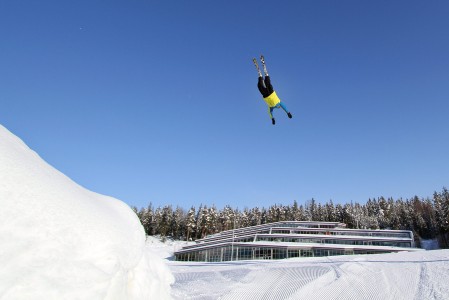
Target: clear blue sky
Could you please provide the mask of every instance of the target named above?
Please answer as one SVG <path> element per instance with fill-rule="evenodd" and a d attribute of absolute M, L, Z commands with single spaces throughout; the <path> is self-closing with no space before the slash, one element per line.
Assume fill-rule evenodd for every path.
<path fill-rule="evenodd" d="M 52 1 L 0 1 L 0 123 L 22 139 L 49 163 L 88 189 L 118 198 L 136 207 L 171 204 L 187 208 L 201 203 L 221 208 L 227 204 L 239 208 L 308 201 L 365 202 L 370 197 L 427 197 L 449 184 L 449 1 L 298 1 L 143 1 Z M 265 105 L 256 87 L 257 74 L 251 60 L 264 53 L 275 89 L 294 115 L 290 121 L 280 109 L 275 111 L 276 125 L 272 127 Z"/>

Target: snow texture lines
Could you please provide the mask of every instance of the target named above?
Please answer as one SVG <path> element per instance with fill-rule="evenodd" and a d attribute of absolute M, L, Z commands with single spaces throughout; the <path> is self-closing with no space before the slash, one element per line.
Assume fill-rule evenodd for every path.
<path fill-rule="evenodd" d="M 172 287 L 174 299 L 202 299 L 241 300 L 245 299 L 260 300 L 334 299 L 349 300 L 362 299 L 367 300 L 428 299 L 449 300 L 449 250 L 435 250 L 416 253 L 405 253 L 373 255 L 336 256 L 327 258 L 303 258 L 273 261 L 245 261 L 226 263 L 170 263 L 170 267 L 177 281 Z"/>
<path fill-rule="evenodd" d="M 201 265 L 197 264 L 192 272 L 192 268 L 187 272 L 182 271 L 173 273 L 176 281 L 173 287 L 175 291 L 172 295 L 175 299 L 197 299 L 195 300 L 217 299 L 223 295 L 230 293 L 232 288 L 247 281 L 246 277 L 250 270 L 248 269 L 234 269 L 232 265 L 228 265 L 220 266 L 216 264 L 214 269 L 210 270 L 206 265 Z M 219 283 L 212 290 L 210 290 L 210 281 Z"/>
<path fill-rule="evenodd" d="M 427 261 L 424 259 L 420 264 L 419 280 L 418 289 L 415 299 L 417 300 L 424 299 L 449 299 L 449 288 L 447 285 L 443 287 L 437 284 L 442 280 L 449 283 L 449 268 L 447 264 L 443 264 L 439 261 Z"/>
<path fill-rule="evenodd" d="M 233 289 L 231 293 L 223 297 L 223 299 L 230 300 L 253 299 L 261 299 L 265 300 L 278 299 L 288 299 L 299 289 L 311 281 L 331 271 L 328 267 L 317 266 L 297 267 L 290 268 L 286 267 L 280 267 L 270 268 L 267 270 L 256 270 L 252 271 L 256 274 L 251 282 L 240 285 L 237 289 Z M 265 287 L 264 289 L 260 289 L 259 284 Z"/>

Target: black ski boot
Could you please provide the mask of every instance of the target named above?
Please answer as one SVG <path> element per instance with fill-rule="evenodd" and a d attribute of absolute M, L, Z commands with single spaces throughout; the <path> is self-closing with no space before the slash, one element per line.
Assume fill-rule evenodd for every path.
<path fill-rule="evenodd" d="M 289 118 L 292 118 L 292 115 L 289 111 L 287 114 Z"/>

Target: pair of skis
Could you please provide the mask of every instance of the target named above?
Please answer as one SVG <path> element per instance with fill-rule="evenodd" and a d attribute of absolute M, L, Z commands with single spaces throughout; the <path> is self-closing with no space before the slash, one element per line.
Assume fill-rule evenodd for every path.
<path fill-rule="evenodd" d="M 265 76 L 268 76 L 267 68 L 266 67 L 265 60 L 263 55 L 261 55 L 260 58 L 263 68 Z M 256 68 L 260 78 L 261 76 L 262 78 L 262 74 L 260 69 L 256 58 L 253 58 L 253 62 Z"/>

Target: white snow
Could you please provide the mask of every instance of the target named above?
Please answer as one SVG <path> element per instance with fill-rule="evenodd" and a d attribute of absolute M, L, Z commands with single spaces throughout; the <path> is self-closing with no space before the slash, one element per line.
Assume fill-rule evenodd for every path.
<path fill-rule="evenodd" d="M 48 164 L 14 135 L 0 125 L 0 295 L 1 299 L 170 299 L 170 285 L 173 281 L 173 277 L 166 263 L 151 251 L 150 243 L 146 243 L 144 230 L 134 212 L 124 203 L 116 199 L 89 191 L 80 186 Z"/>
<path fill-rule="evenodd" d="M 173 252 L 190 243 L 171 241 L 163 243 L 151 236 L 146 241 L 143 229 L 134 213 L 127 205 L 118 200 L 86 190 L 49 165 L 19 139 L 0 125 L 0 299 L 109 299 L 203 299 L 270 299 L 449 299 L 449 250 L 438 250 L 375 255 L 340 256 L 316 258 L 300 258 L 270 261 L 246 261 L 215 263 L 183 262 L 173 261 Z"/>
<path fill-rule="evenodd" d="M 449 299 L 449 250 L 438 250 L 371 255 L 359 255 L 288 259 L 284 260 L 255 260 L 227 262 L 178 262 L 173 260 L 173 252 L 186 245 L 186 242 L 175 241 L 161 242 L 156 238 L 151 238 L 151 247 L 165 258 L 175 278 L 175 282 L 172 286 L 172 297 L 178 300 L 192 299 L 210 300 L 214 299 L 253 300 L 263 299 L 267 300 L 328 299 L 355 299 L 384 300 L 415 299 L 419 300 L 436 299 Z"/>
<path fill-rule="evenodd" d="M 267 261 L 246 261 L 215 263 L 183 262 L 170 261 L 170 267 L 176 279 L 175 283 L 172 287 L 172 294 L 175 299 L 235 299 L 264 299 L 268 300 L 283 299 L 383 299 L 449 299 L 449 250 L 426 251 L 371 255 L 337 256 L 317 258 L 301 258 Z"/>
<path fill-rule="evenodd" d="M 167 237 L 165 242 L 161 242 L 161 236 L 147 236 L 147 243 L 151 249 L 152 253 L 163 259 L 170 260 L 174 260 L 174 252 L 181 249 L 182 247 L 195 244 L 195 242 L 178 241 L 168 238 Z"/>

